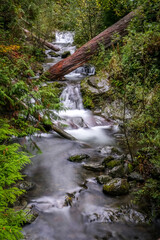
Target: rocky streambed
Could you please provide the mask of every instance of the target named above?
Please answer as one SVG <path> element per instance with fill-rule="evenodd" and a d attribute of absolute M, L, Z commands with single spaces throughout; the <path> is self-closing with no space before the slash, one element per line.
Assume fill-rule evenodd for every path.
<path fill-rule="evenodd" d="M 15 207 L 25 209 L 28 224 L 23 229 L 25 238 L 29 240 L 94 240 L 133 240 L 137 239 L 142 240 L 157 240 L 159 236 L 158 223 L 149 224 L 150 220 L 141 207 L 135 205 L 134 199 L 134 195 L 143 184 L 145 179 L 139 172 L 137 165 L 132 163 L 130 156 L 126 150 L 123 140 L 123 135 L 120 130 L 121 121 L 123 116 L 123 107 L 121 108 L 112 95 L 109 88 L 107 75 L 99 80 L 95 75 L 81 81 L 87 74 L 92 75 L 95 71 L 92 66 L 84 66 L 84 68 L 79 69 L 70 74 L 66 75 L 64 83 L 58 84 L 62 91 L 61 100 L 66 107 L 66 111 L 62 111 L 58 113 L 62 120 L 55 124 L 62 124 L 66 126 L 66 131 L 76 137 L 77 141 L 65 140 L 54 133 L 32 136 L 32 140 L 43 153 L 37 154 L 28 140 L 26 142 L 29 151 L 33 153 L 32 164 L 27 167 L 24 172 L 26 176 L 26 184 L 20 186 L 28 192 L 17 203 Z M 70 43 L 73 36 L 68 38 L 68 33 L 58 35 L 58 40 L 62 50 L 60 52 L 58 56 L 51 56 L 51 52 L 47 50 L 47 55 L 50 60 L 45 66 L 47 68 L 51 64 L 60 60 L 63 52 L 70 51 L 71 55 L 74 52 L 73 47 Z M 86 109 L 92 109 L 94 116 L 91 111 L 84 109 L 83 103 Z M 69 38 L 69 43 L 64 41 Z M 126 114 L 130 117 L 130 111 Z"/>

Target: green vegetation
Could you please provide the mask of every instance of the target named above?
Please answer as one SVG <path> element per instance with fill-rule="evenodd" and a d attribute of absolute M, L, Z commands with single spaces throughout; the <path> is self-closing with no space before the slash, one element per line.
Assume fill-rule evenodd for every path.
<path fill-rule="evenodd" d="M 30 162 L 29 158 L 24 152 L 20 151 L 20 145 L 15 143 L 13 144 L 9 143 L 9 138 L 13 135 L 17 136 L 18 135 L 17 131 L 10 126 L 4 119 L 0 119 L 0 141 L 2 145 L 0 145 L 0 238 L 2 239 L 13 240 L 22 239 L 23 236 L 20 231 L 21 229 L 21 224 L 26 221 L 24 215 L 22 211 L 15 212 L 12 207 L 17 198 L 24 192 L 13 185 L 17 182 L 16 181 L 24 179 L 20 171 L 26 164 Z"/>

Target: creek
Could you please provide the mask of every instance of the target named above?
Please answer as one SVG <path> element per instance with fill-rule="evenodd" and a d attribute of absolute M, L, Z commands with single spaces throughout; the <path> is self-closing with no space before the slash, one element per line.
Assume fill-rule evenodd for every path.
<path fill-rule="evenodd" d="M 32 224 L 26 225 L 23 229 L 26 239 L 31 240 L 128 240 L 152 240 L 156 239 L 154 226 L 145 225 L 144 216 L 133 208 L 130 195 L 112 197 L 103 193 L 101 185 L 97 183 L 96 177 L 104 173 L 101 171 L 89 171 L 83 167 L 83 162 L 79 163 L 71 162 L 67 160 L 70 156 L 80 154 L 86 154 L 91 157 L 84 160 L 85 163 L 101 163 L 105 156 L 110 154 L 112 147 L 116 147 L 115 135 L 118 131 L 118 127 L 114 122 L 110 123 L 100 116 L 93 115 L 91 111 L 84 109 L 80 90 L 80 82 L 85 76 L 95 74 L 95 70 L 93 66 L 79 68 L 66 76 L 65 87 L 61 95 L 61 100 L 67 110 L 57 113 L 62 119 L 60 122 L 67 126 L 65 130 L 72 135 L 76 137 L 77 141 L 72 141 L 61 138 L 56 133 L 44 134 L 40 136 L 33 136 L 33 139 L 41 150 L 43 154 L 37 154 L 31 150 L 35 156 L 32 160 L 32 164 L 26 167 L 25 172 L 29 181 L 35 182 L 36 187 L 31 190 L 27 193 L 30 206 L 36 210 L 39 214 L 37 218 Z M 57 31 L 55 43 L 61 48 L 59 56 L 53 57 L 50 56 L 50 50 L 46 51 L 47 57 L 47 61 L 44 65 L 45 70 L 61 59 L 63 52 L 68 51 L 72 54 L 75 50 L 75 46 L 72 45 L 73 41 L 73 34 L 69 32 L 61 33 Z"/>

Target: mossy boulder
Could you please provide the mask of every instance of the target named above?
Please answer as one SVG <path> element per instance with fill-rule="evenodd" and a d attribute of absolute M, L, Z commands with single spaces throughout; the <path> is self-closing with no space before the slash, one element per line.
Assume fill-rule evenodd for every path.
<path fill-rule="evenodd" d="M 23 213 L 25 217 L 25 224 L 30 224 L 35 221 L 38 216 L 38 212 L 33 208 L 29 206 L 28 206 L 24 209 Z"/>
<path fill-rule="evenodd" d="M 103 184 L 105 184 L 109 182 L 112 178 L 108 175 L 101 175 L 96 178 L 98 183 Z"/>
<path fill-rule="evenodd" d="M 113 167 L 117 166 L 121 164 L 121 161 L 119 160 L 114 160 L 110 161 L 106 163 L 105 162 L 105 167 L 111 168 L 115 168 Z"/>
<path fill-rule="evenodd" d="M 60 55 L 52 51 L 48 53 L 51 57 L 59 57 Z"/>
<path fill-rule="evenodd" d="M 109 171 L 109 175 L 112 177 L 124 177 L 125 174 L 123 165 L 118 165 L 120 166 L 116 166 L 111 170 Z"/>
<path fill-rule="evenodd" d="M 115 196 L 124 195 L 129 193 L 129 185 L 126 179 L 116 178 L 110 181 L 106 184 L 103 187 L 103 192 L 110 195 Z"/>
<path fill-rule="evenodd" d="M 71 51 L 64 51 L 66 52 L 62 53 L 61 57 L 64 58 L 66 58 L 71 55 L 70 52 Z"/>
<path fill-rule="evenodd" d="M 106 156 L 108 157 L 104 158 L 103 163 L 104 165 L 109 162 L 115 159 L 114 158 L 113 156 Z"/>
<path fill-rule="evenodd" d="M 35 183 L 28 181 L 21 181 L 17 183 L 16 186 L 17 187 L 20 189 L 27 191 L 31 190 L 36 186 Z"/>
<path fill-rule="evenodd" d="M 111 152 L 113 154 L 121 155 L 121 154 L 120 150 L 114 147 L 112 147 Z"/>
<path fill-rule="evenodd" d="M 72 162 L 82 162 L 80 161 L 85 160 L 89 158 L 90 157 L 86 154 L 81 154 L 79 155 L 74 155 L 69 157 L 68 160 Z"/>

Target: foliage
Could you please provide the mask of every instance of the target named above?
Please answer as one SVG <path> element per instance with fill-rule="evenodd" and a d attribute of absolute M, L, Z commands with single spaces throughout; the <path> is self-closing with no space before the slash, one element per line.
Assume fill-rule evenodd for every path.
<path fill-rule="evenodd" d="M 148 179 L 143 187 L 137 192 L 136 197 L 136 201 L 138 201 L 141 205 L 141 206 L 145 212 L 149 212 L 150 213 L 152 217 L 157 217 L 155 216 L 159 215 L 160 209 L 160 182 L 159 180 L 150 178 L 151 179 Z"/>
<path fill-rule="evenodd" d="M 14 203 L 19 196 L 24 192 L 13 185 L 18 181 L 24 179 L 20 171 L 26 164 L 30 162 L 29 157 L 23 152 L 18 150 L 21 148 L 18 144 L 2 144 L 0 147 L 0 239 L 15 240 L 24 238 L 21 232 L 21 226 L 24 221 L 25 223 L 25 218 L 23 212 L 21 211 L 16 212 L 11 208 Z M 17 131 L 15 129 L 11 128 L 6 119 L 0 119 L 0 143 L 7 142 L 12 135 L 17 135 Z"/>

